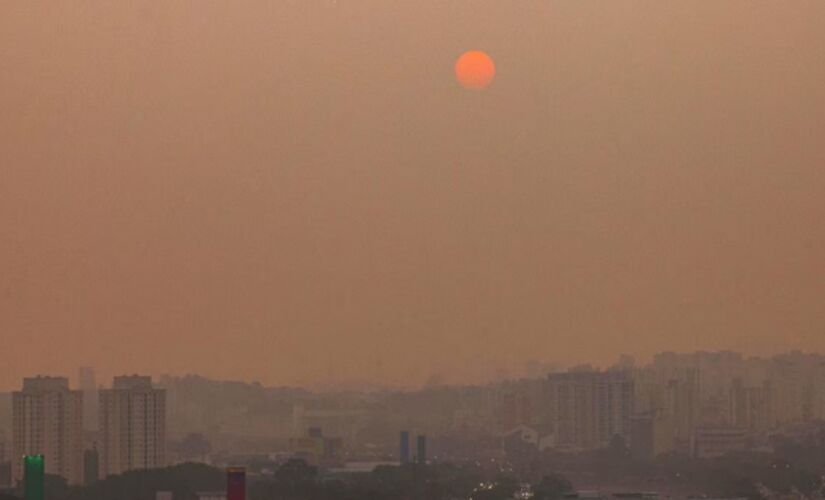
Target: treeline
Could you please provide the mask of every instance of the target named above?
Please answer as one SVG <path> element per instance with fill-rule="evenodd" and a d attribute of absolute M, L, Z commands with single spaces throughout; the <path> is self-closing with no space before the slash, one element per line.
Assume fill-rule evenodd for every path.
<path fill-rule="evenodd" d="M 559 470 L 578 484 L 608 484 L 626 490 L 649 490 L 696 496 L 740 497 L 757 499 L 788 495 L 793 498 L 825 498 L 823 475 L 825 468 L 825 436 L 812 437 L 806 443 L 778 436 L 772 439 L 772 452 L 742 452 L 711 459 L 697 459 L 685 454 L 669 453 L 650 460 L 634 457 L 618 438 L 608 448 L 584 453 L 570 454 L 549 452 L 515 453 L 510 456 L 510 465 L 524 478 L 535 478 L 547 470 Z"/>
<path fill-rule="evenodd" d="M 532 494 L 535 500 L 555 500 L 573 489 L 571 482 L 588 486 L 608 484 L 623 490 L 655 490 L 663 493 L 760 498 L 771 498 L 781 493 L 796 498 L 822 498 L 825 466 L 825 436 L 799 442 L 784 438 L 774 438 L 772 453 L 741 453 L 710 460 L 698 460 L 685 455 L 671 454 L 648 460 L 633 458 L 620 440 L 615 440 L 607 449 L 581 454 L 539 453 L 514 453 L 505 461 L 472 462 L 459 464 L 441 463 L 427 465 L 381 466 L 369 473 L 340 475 L 325 473 L 299 460 L 288 461 L 267 474 L 250 474 L 247 483 L 248 500 L 504 500 Z M 87 487 L 70 487 L 59 477 L 47 475 L 46 500 L 154 500 L 156 491 L 172 491 L 175 500 L 194 500 L 198 491 L 224 491 L 226 484 L 225 470 L 192 463 L 161 469 L 131 472 L 114 476 Z M 15 500 L 20 497 L 0 495 L 0 500 Z"/>
<path fill-rule="evenodd" d="M 45 500 L 155 500 L 156 491 L 172 491 L 175 500 L 191 500 L 195 498 L 195 493 L 201 491 L 224 490 L 226 483 L 226 476 L 223 470 L 202 464 L 189 463 L 166 468 L 135 471 L 113 476 L 89 486 L 69 486 L 61 476 L 45 475 Z M 22 498 L 22 492 L 17 496 Z"/>
<path fill-rule="evenodd" d="M 532 486 L 524 485 L 513 475 L 502 474 L 489 477 L 476 467 L 462 467 L 450 464 L 393 466 L 382 466 L 369 473 L 348 475 L 337 477 L 320 474 L 318 469 L 300 460 L 290 460 L 279 467 L 273 474 L 249 477 L 247 483 L 247 499 L 253 500 L 506 500 L 525 487 L 533 492 L 535 500 L 555 500 L 572 489 L 571 483 L 559 475 L 549 474 Z M 132 472 L 110 477 L 91 486 L 81 487 L 68 487 L 63 479 L 56 476 L 46 476 L 46 500 L 154 500 L 157 491 L 172 491 L 175 500 L 195 500 L 197 492 L 224 490 L 226 479 L 224 470 L 201 464 L 185 464 L 167 468 Z M 19 500 L 19 496 L 6 496 L 1 500 Z"/>

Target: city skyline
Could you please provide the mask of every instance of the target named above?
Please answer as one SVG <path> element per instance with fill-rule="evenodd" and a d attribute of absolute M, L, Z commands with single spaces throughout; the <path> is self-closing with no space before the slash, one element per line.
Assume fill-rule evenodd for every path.
<path fill-rule="evenodd" d="M 244 464 L 270 471 L 258 477 L 271 477 L 272 467 L 313 467 L 324 475 L 377 473 L 378 468 L 449 466 L 451 462 L 495 465 L 497 461 L 528 478 L 535 460 L 568 460 L 590 472 L 605 461 L 631 460 L 637 483 L 685 492 L 686 485 L 657 482 L 657 466 L 697 467 L 755 459 L 770 464 L 771 456 L 784 456 L 803 442 L 820 443 L 825 441 L 825 355 L 794 351 L 763 359 L 728 351 L 662 352 L 641 364 L 625 354 L 606 370 L 584 365 L 553 369 L 535 376 L 476 386 L 432 386 L 408 391 L 306 390 L 188 376 L 153 379 L 145 375 L 116 376 L 109 388 L 99 387 L 99 420 L 96 426 L 86 426 L 84 391 L 72 389 L 65 377 L 26 377 L 10 401 L 0 404 L 0 430 L 9 425 L 7 411 L 11 411 L 13 432 L 10 444 L 0 433 L 0 449 L 11 445 L 15 456 L 44 454 L 46 472 L 60 476 L 87 489 L 99 481 L 116 482 L 122 473 L 141 470 L 149 475 L 194 462 L 214 467 Z M 11 460 L 0 465 L 19 479 L 22 462 Z M 77 378 L 87 383 L 98 376 L 91 367 L 81 367 Z M 686 487 L 692 489 L 714 487 L 712 481 Z"/>
<path fill-rule="evenodd" d="M 18 390 L 20 381 L 32 377 L 67 379 L 70 389 L 84 393 L 84 407 L 90 403 L 85 393 L 92 393 L 95 408 L 98 402 L 98 391 L 112 389 L 112 383 L 101 382 L 95 386 L 94 391 L 82 384 L 83 376 L 113 381 L 135 377 L 157 380 L 194 378 L 217 382 L 251 384 L 266 388 L 302 389 L 319 392 L 387 390 L 391 391 L 414 392 L 424 389 L 442 387 L 482 386 L 524 380 L 544 379 L 552 375 L 585 371 L 637 370 L 654 365 L 657 361 L 669 356 L 682 357 L 708 356 L 713 357 L 731 357 L 742 363 L 753 363 L 772 362 L 790 357 L 815 358 L 822 357 L 825 367 L 825 352 L 809 351 L 794 349 L 779 351 L 765 355 L 753 355 L 746 352 L 731 350 L 707 350 L 701 349 L 692 351 L 658 351 L 647 357 L 637 357 L 627 353 L 617 353 L 610 362 L 599 363 L 587 359 L 563 362 L 546 360 L 528 359 L 511 370 L 498 370 L 487 378 L 476 380 L 446 380 L 438 373 L 432 373 L 420 384 L 395 384 L 388 382 L 383 383 L 365 379 L 346 379 L 322 380 L 312 384 L 300 384 L 268 383 L 259 378 L 226 378 L 214 377 L 204 373 L 190 372 L 172 373 L 168 372 L 154 373 L 135 371 L 116 371 L 111 374 L 100 374 L 93 366 L 82 366 L 75 370 L 76 376 L 55 371 L 31 372 L 25 374 L 8 390 L 0 387 L 0 393 Z M 96 408 L 92 413 L 96 419 L 98 415 Z M 84 408 L 84 414 L 89 412 Z"/>

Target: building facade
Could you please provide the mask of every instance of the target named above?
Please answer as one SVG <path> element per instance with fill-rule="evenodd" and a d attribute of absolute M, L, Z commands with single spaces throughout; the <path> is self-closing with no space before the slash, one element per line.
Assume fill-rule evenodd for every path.
<path fill-rule="evenodd" d="M 98 428 L 98 415 L 99 417 L 98 404 L 99 400 L 97 392 L 97 388 L 94 369 L 87 367 L 81 367 L 78 371 L 78 384 L 79 388 L 83 393 L 83 415 L 84 429 L 88 431 L 96 431 Z"/>
<path fill-rule="evenodd" d="M 12 456 L 17 458 L 12 460 L 12 476 L 15 481 L 23 479 L 23 464 L 19 456 L 40 454 L 44 456 L 46 473 L 61 476 L 70 484 L 74 485 L 82 483 L 83 430 L 82 413 L 83 409 L 82 392 L 69 389 L 68 379 L 61 377 L 44 377 L 24 378 L 22 390 L 14 392 L 12 398 Z"/>
<path fill-rule="evenodd" d="M 692 450 L 693 454 L 696 458 L 715 458 L 723 456 L 728 453 L 741 452 L 747 450 L 747 431 L 741 428 L 722 426 L 717 427 L 713 426 L 700 426 L 696 428 L 694 438 Z"/>
<path fill-rule="evenodd" d="M 633 412 L 633 380 L 627 371 L 590 371 L 555 373 L 548 376 L 548 395 L 554 408 L 555 420 L 554 433 L 557 447 L 573 450 L 581 450 L 607 447 L 615 435 L 629 441 L 631 433 L 631 416 Z"/>
<path fill-rule="evenodd" d="M 134 375 L 115 377 L 112 389 L 99 390 L 100 426 L 100 474 L 102 478 L 131 470 L 156 468 L 166 466 L 166 415 L 165 390 L 153 388 L 151 377 Z"/>

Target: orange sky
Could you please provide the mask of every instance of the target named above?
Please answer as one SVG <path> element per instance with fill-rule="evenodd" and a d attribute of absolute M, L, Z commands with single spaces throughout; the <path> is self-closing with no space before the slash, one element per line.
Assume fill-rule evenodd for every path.
<path fill-rule="evenodd" d="M 74 375 L 77 365 L 95 365 L 102 379 L 118 372 L 187 373 L 288 385 L 360 380 L 417 385 L 434 375 L 447 382 L 484 380 L 503 370 L 518 371 L 528 359 L 607 363 L 623 351 L 646 357 L 655 351 L 729 348 L 760 354 L 793 348 L 825 349 L 825 1 L 728 0 L 723 2 L 428 0 L 294 0 L 225 2 L 33 2 L 0 2 L 0 389 L 15 387 L 22 376 L 39 372 Z M 463 90 L 452 77 L 455 57 L 469 49 L 484 49 L 496 60 L 497 80 L 482 92 Z"/>

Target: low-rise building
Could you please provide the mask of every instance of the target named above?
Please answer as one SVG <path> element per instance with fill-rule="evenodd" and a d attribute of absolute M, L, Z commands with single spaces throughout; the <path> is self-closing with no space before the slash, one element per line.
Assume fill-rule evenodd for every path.
<path fill-rule="evenodd" d="M 710 458 L 719 457 L 729 453 L 745 451 L 747 448 L 747 433 L 746 429 L 737 427 L 717 426 L 712 427 L 707 426 L 695 428 L 692 450 L 694 456 L 698 458 Z"/>

